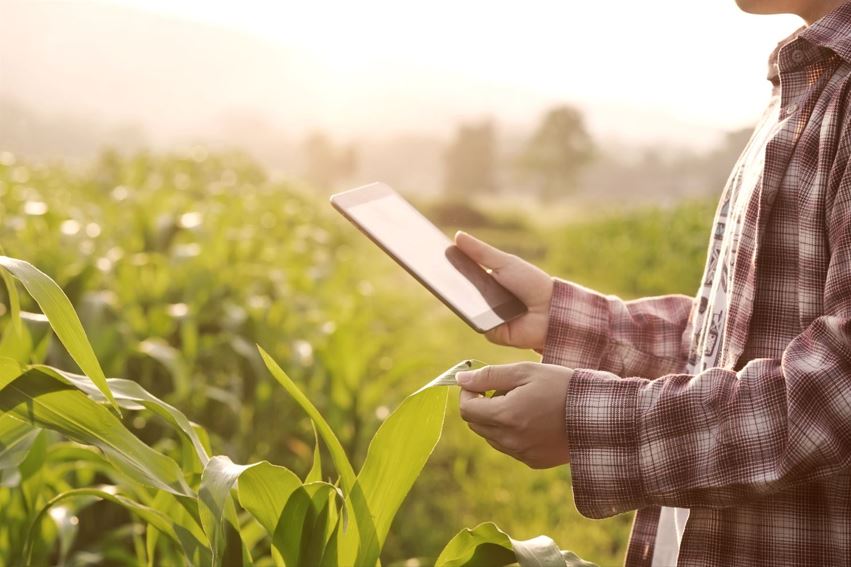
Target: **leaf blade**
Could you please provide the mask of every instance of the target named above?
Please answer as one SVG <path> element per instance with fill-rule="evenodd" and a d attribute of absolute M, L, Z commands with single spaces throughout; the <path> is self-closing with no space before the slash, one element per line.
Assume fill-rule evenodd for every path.
<path fill-rule="evenodd" d="M 116 412 L 120 414 L 120 409 L 107 384 L 105 375 L 87 337 L 77 314 L 67 297 L 55 281 L 28 262 L 0 255 L 0 267 L 20 281 L 39 306 L 49 322 L 55 333 L 73 359 L 104 395 Z"/>
<path fill-rule="evenodd" d="M 173 460 L 148 446 L 127 430 L 118 418 L 106 408 L 90 399 L 83 393 L 59 380 L 54 376 L 31 368 L 0 391 L 0 410 L 34 425 L 57 431 L 78 442 L 98 447 L 117 468 L 138 482 L 181 496 L 194 496 L 192 489 L 187 485 L 180 469 Z"/>

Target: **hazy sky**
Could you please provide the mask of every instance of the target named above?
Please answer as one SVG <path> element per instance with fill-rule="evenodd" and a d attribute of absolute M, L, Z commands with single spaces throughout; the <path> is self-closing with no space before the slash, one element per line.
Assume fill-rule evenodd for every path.
<path fill-rule="evenodd" d="M 754 122 L 767 98 L 766 57 L 777 42 L 803 24 L 795 16 L 755 16 L 741 13 L 732 0 L 615 0 L 608 1 L 528 0 L 521 3 L 489 0 L 431 0 L 421 3 L 396 0 L 311 1 L 109 0 L 114 3 L 244 31 L 298 50 L 324 61 L 333 72 L 328 96 L 345 99 L 345 77 L 358 77 L 357 96 L 394 89 L 397 84 L 414 82 L 443 93 L 451 87 L 452 76 L 472 78 L 492 84 L 494 89 L 515 91 L 521 99 L 567 100 L 643 108 L 649 112 L 663 112 L 688 125 L 728 129 Z M 430 79 L 448 84 L 428 85 Z"/>
<path fill-rule="evenodd" d="M 716 143 L 723 132 L 752 125 L 760 114 L 771 90 L 765 77 L 767 56 L 777 43 L 803 23 L 794 16 L 752 16 L 739 11 L 733 0 L 527 0 L 521 3 L 495 0 L 275 0 L 0 0 L 0 97 L 19 101 L 42 115 L 72 115 L 83 121 L 142 126 L 152 143 L 202 139 L 251 140 L 263 138 L 256 125 L 265 128 L 269 137 L 295 140 L 318 128 L 339 139 L 392 139 L 399 134 L 448 138 L 460 122 L 492 117 L 507 139 L 525 137 L 548 106 L 567 103 L 580 106 L 594 136 L 601 140 L 706 147 Z"/>

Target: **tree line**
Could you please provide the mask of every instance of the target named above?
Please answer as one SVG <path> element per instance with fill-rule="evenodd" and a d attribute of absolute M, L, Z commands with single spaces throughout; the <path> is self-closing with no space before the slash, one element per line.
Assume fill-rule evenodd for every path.
<path fill-rule="evenodd" d="M 503 189 L 506 168 L 511 178 L 511 186 L 522 185 L 525 191 L 547 200 L 570 194 L 577 189 L 582 171 L 591 163 L 597 154 L 596 146 L 585 125 L 584 117 L 578 109 L 568 105 L 561 105 L 548 110 L 518 152 L 507 157 L 501 153 L 497 123 L 492 119 L 467 122 L 458 125 L 443 154 L 443 170 L 442 189 L 445 197 L 452 198 L 499 193 Z M 359 153 L 355 144 L 336 144 L 324 134 L 316 132 L 305 139 L 302 145 L 303 176 L 311 184 L 320 188 L 334 188 L 358 171 Z"/>

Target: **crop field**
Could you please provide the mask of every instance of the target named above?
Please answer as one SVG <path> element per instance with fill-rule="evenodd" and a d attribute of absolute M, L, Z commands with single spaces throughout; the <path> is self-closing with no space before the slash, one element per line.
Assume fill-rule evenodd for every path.
<path fill-rule="evenodd" d="M 30 165 L 0 153 L 0 268 L 4 281 L 0 304 L 0 565 L 250 565 L 263 566 L 376 565 L 527 565 L 530 559 L 584 564 L 565 549 L 601 566 L 621 564 L 632 519 L 629 514 L 597 522 L 580 517 L 573 504 L 568 467 L 536 472 L 495 451 L 468 430 L 457 414 L 457 390 L 447 386 L 421 387 L 465 359 L 496 363 L 538 359 L 537 354 L 495 347 L 476 335 L 336 214 L 322 197 L 306 188 L 269 181 L 263 171 L 242 156 L 195 153 L 183 155 L 105 155 L 85 170 Z M 701 269 L 713 207 L 698 201 L 670 210 L 645 210 L 557 225 L 538 225 L 531 216 L 484 213 L 473 227 L 435 216 L 446 232 L 468 229 L 556 274 L 622 297 L 695 290 Z"/>

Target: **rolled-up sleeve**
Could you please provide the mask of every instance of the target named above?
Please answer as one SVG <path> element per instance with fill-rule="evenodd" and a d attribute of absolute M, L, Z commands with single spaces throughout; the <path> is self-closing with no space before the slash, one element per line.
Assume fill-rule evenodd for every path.
<path fill-rule="evenodd" d="M 548 329 L 542 362 L 576 368 L 603 370 L 619 375 L 653 377 L 684 370 L 689 344 L 688 322 L 695 299 L 682 295 L 671 295 L 624 301 L 615 296 L 606 296 L 571 282 L 555 279 Z"/>

